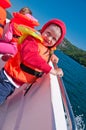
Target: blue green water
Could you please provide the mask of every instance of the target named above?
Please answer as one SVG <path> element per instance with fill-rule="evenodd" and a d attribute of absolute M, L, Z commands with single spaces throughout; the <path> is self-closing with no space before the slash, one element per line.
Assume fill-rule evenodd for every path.
<path fill-rule="evenodd" d="M 86 68 L 81 65 L 75 61 L 71 58 L 64 54 L 63 52 L 59 51 L 55 51 L 55 54 L 59 57 L 59 61 L 58 66 L 62 68 L 64 72 L 64 74 L 63 81 L 68 95 L 70 102 L 72 106 L 72 107 L 75 117 L 78 127 L 78 130 L 86 130 Z"/>

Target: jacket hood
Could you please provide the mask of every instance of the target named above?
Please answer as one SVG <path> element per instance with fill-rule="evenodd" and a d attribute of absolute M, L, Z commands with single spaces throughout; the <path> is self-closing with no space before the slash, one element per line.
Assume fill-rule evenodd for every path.
<path fill-rule="evenodd" d="M 41 33 L 44 32 L 45 29 L 51 24 L 55 24 L 60 27 L 62 32 L 61 36 L 58 40 L 54 46 L 51 47 L 59 46 L 57 45 L 61 44 L 62 40 L 63 40 L 66 33 L 66 27 L 64 23 L 65 22 L 60 21 L 62 20 L 57 19 L 53 19 L 51 20 L 44 25 L 41 30 Z"/>

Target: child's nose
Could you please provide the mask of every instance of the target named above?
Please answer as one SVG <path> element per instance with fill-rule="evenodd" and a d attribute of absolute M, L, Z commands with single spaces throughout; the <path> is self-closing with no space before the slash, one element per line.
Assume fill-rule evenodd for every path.
<path fill-rule="evenodd" d="M 51 37 L 48 38 L 50 43 L 52 41 L 52 37 Z"/>

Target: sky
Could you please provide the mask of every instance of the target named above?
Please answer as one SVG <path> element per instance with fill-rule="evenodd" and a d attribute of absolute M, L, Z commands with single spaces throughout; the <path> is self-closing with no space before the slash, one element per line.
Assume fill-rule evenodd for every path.
<path fill-rule="evenodd" d="M 20 0 L 22 1 L 14 0 L 10 0 L 12 4 L 12 6 L 8 9 L 7 10 L 12 13 L 12 12 L 16 12 L 20 10 L 23 7 L 29 7 L 32 11 L 34 17 L 37 18 L 40 24 L 41 25 L 37 28 L 39 29 L 48 21 L 54 18 L 57 18 L 63 21 L 66 25 L 67 30 L 65 38 L 68 40 L 75 46 L 86 51 L 86 0 Z"/>

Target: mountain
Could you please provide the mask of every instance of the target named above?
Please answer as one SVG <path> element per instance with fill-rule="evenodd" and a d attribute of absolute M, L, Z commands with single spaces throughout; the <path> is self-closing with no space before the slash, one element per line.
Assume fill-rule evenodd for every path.
<path fill-rule="evenodd" d="M 75 46 L 65 38 L 64 39 L 62 43 L 62 45 L 61 43 L 57 49 L 61 50 L 63 52 L 67 55 L 74 59 L 75 60 L 82 65 L 86 67 L 86 51 L 83 50 Z"/>

